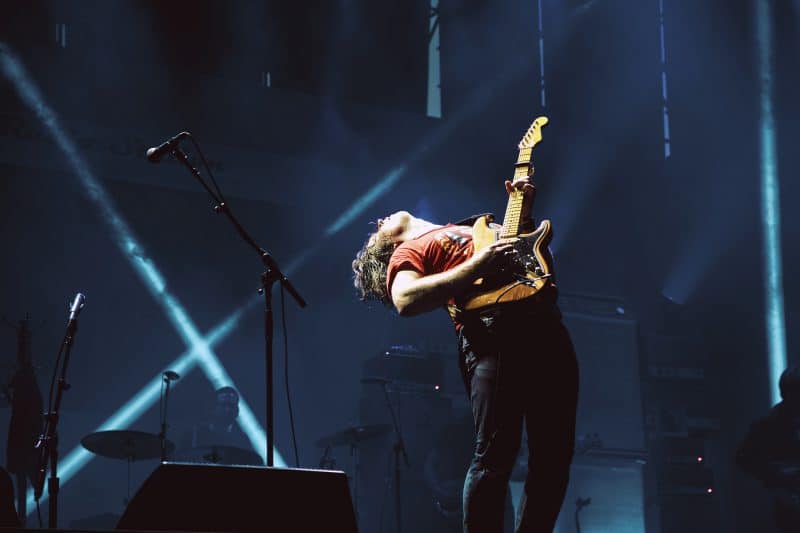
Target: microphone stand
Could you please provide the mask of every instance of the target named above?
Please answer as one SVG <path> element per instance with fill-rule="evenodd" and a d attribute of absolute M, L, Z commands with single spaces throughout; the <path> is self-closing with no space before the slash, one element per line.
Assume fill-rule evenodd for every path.
<path fill-rule="evenodd" d="M 394 430 L 396 437 L 396 441 L 393 446 L 394 462 L 395 502 L 396 533 L 402 533 L 401 493 L 400 460 L 401 454 L 407 469 L 410 465 L 399 424 L 397 415 L 396 415 L 388 393 L 388 383 L 384 382 L 382 385 L 385 399 L 391 415 Z"/>
<path fill-rule="evenodd" d="M 61 349 L 64 355 L 54 404 L 45 415 L 45 426 L 35 447 L 41 450 L 34 489 L 35 500 L 39 500 L 43 492 L 48 461 L 50 465 L 50 476 L 48 480 L 49 507 L 48 511 L 48 529 L 57 529 L 58 503 L 58 497 L 60 485 L 58 474 L 58 439 L 57 426 L 59 419 L 60 406 L 63 392 L 71 387 L 66 380 L 66 374 L 70 359 L 71 349 L 77 329 L 78 323 L 77 316 L 84 303 L 77 299 L 71 311 L 64 340 Z"/>
<path fill-rule="evenodd" d="M 281 271 L 272 255 L 258 245 L 249 233 L 245 230 L 234 216 L 229 206 L 219 190 L 213 191 L 190 162 L 187 156 L 178 146 L 169 153 L 185 166 L 212 198 L 215 203 L 214 211 L 225 215 L 240 236 L 259 256 L 265 270 L 260 276 L 261 284 L 259 291 L 265 298 L 264 325 L 266 380 L 266 405 L 267 467 L 274 467 L 274 455 L 273 374 L 273 320 L 272 289 L 274 282 L 280 282 L 301 308 L 306 307 L 306 303 L 289 280 Z"/>

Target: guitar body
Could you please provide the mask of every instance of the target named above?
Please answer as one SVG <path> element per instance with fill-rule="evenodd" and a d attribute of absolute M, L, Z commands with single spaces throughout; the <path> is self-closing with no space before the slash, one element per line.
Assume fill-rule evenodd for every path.
<path fill-rule="evenodd" d="M 474 283 L 473 288 L 457 299 L 456 305 L 462 311 L 474 311 L 493 306 L 521 301 L 532 297 L 549 285 L 554 285 L 553 272 L 553 260 L 548 247 L 553 237 L 552 227 L 549 220 L 543 220 L 535 231 L 528 233 L 521 233 L 516 236 L 519 240 L 515 246 L 519 254 L 519 259 L 510 270 L 499 273 L 495 276 L 481 278 Z M 501 238 L 502 227 L 490 224 L 486 217 L 480 217 L 473 226 L 473 242 L 475 251 L 483 249 Z"/>

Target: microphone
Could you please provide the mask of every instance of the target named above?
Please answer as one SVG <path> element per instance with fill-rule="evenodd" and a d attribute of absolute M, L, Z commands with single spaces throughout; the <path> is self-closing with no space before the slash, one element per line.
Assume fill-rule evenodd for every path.
<path fill-rule="evenodd" d="M 69 321 L 72 322 L 76 320 L 80 311 L 84 307 L 85 303 L 85 295 L 81 293 L 77 293 L 69 309 Z"/>
<path fill-rule="evenodd" d="M 156 147 L 149 148 L 146 152 L 146 158 L 153 163 L 159 163 L 163 156 L 173 151 L 184 137 L 190 136 L 190 132 L 183 131 Z"/>
<path fill-rule="evenodd" d="M 180 375 L 174 371 L 168 370 L 163 373 L 164 380 L 167 381 L 174 381 L 179 379 Z"/>
<path fill-rule="evenodd" d="M 361 383 L 366 384 L 379 384 L 383 385 L 393 383 L 394 380 L 381 377 L 377 376 L 368 376 L 361 379 Z"/>

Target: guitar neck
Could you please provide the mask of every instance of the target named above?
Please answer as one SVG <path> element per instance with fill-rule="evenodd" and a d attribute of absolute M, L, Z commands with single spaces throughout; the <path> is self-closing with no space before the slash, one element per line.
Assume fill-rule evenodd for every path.
<path fill-rule="evenodd" d="M 524 196 L 523 192 L 518 190 L 513 190 L 509 195 L 507 206 L 502 229 L 500 235 L 501 238 L 511 238 L 515 237 L 519 234 L 522 212 L 522 207 Z M 531 159 L 532 147 L 520 148 L 517 161 L 515 165 L 514 180 L 524 177 L 529 176 L 531 171 Z"/>

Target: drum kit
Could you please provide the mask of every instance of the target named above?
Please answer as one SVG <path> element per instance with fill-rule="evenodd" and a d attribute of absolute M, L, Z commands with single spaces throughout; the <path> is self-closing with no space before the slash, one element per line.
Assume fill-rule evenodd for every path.
<path fill-rule="evenodd" d="M 159 434 L 129 430 L 109 430 L 91 433 L 81 439 L 82 446 L 87 450 L 99 456 L 117 460 L 125 460 L 127 467 L 127 493 L 124 502 L 126 506 L 130 499 L 131 464 L 136 461 L 158 459 L 162 456 L 162 440 Z M 173 462 L 227 465 L 246 465 L 263 466 L 263 459 L 254 451 L 233 446 L 217 445 L 200 446 L 176 450 L 173 442 L 166 439 L 164 446 L 167 455 Z M 332 468 L 335 464 L 329 454 L 332 449 L 338 447 L 350 447 L 353 458 L 354 480 L 358 480 L 358 448 L 361 443 L 387 434 L 391 430 L 391 426 L 387 424 L 349 426 L 316 441 L 316 445 L 326 451 L 319 466 Z M 354 503 L 357 507 L 357 486 L 353 483 Z"/>
<path fill-rule="evenodd" d="M 162 438 L 157 434 L 128 430 L 111 430 L 92 433 L 82 438 L 81 443 L 84 448 L 97 455 L 108 458 L 127 461 L 127 495 L 124 501 L 126 506 L 130 499 L 131 464 L 136 460 L 159 459 L 162 455 Z M 164 447 L 167 455 L 171 461 L 187 463 L 197 463 L 227 465 L 263 465 L 263 459 L 252 450 L 229 446 L 218 445 L 200 446 L 175 451 L 175 444 L 169 440 L 165 440 Z"/>

